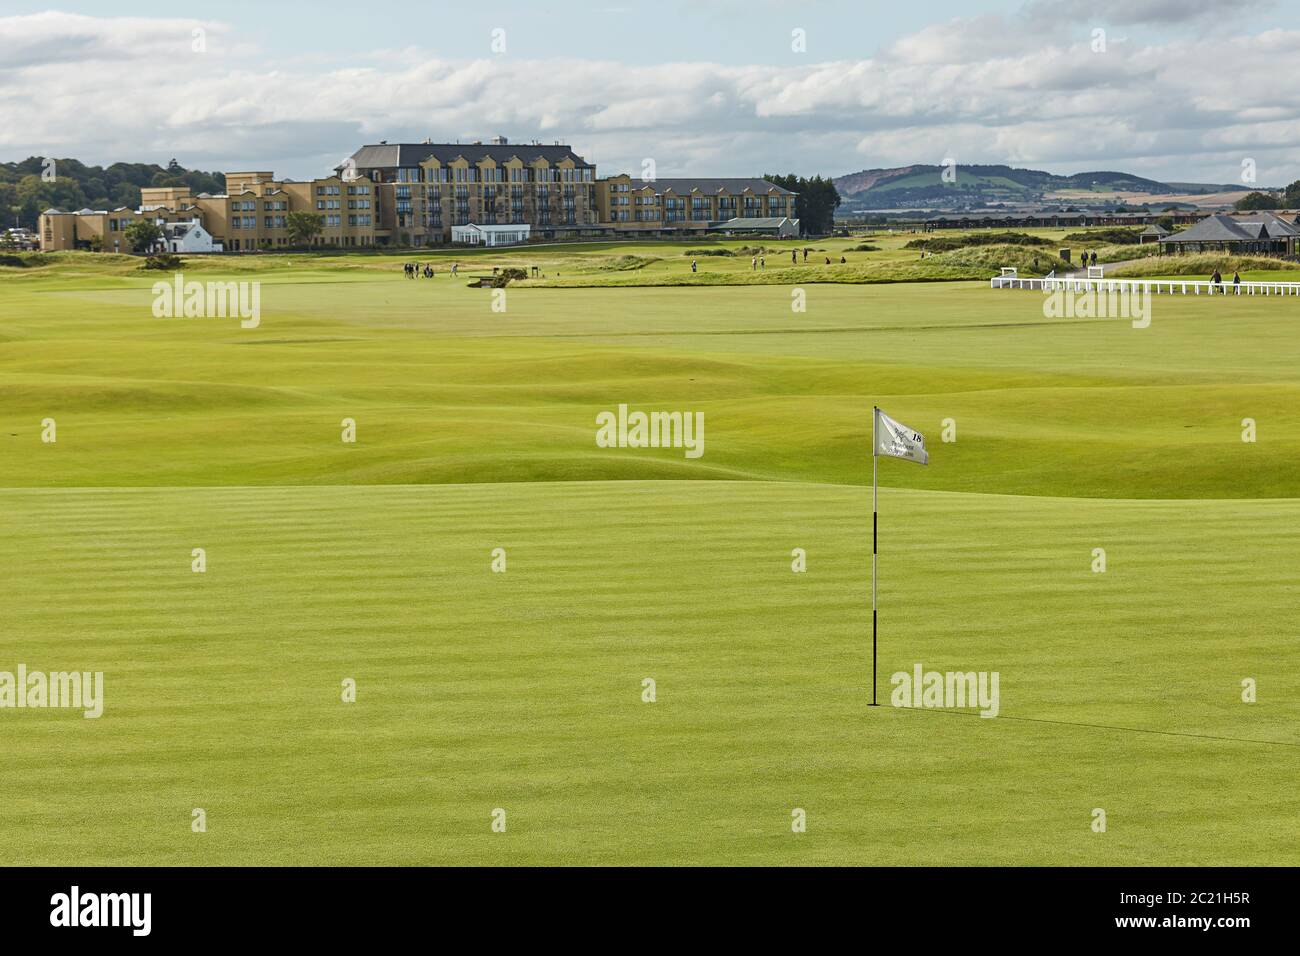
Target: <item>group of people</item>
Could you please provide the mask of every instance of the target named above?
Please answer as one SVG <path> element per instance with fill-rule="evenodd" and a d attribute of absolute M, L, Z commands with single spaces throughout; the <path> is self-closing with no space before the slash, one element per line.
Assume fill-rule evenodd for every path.
<path fill-rule="evenodd" d="M 1098 263 L 1098 259 L 1096 251 L 1089 252 L 1085 251 L 1082 256 L 1081 263 L 1085 268 L 1090 265 L 1095 267 Z"/>
<path fill-rule="evenodd" d="M 766 261 L 764 254 L 751 257 L 751 271 L 765 271 Z M 799 261 L 798 256 L 799 250 L 791 249 L 791 263 L 797 265 Z M 698 273 L 698 260 L 692 259 L 690 266 L 692 273 Z M 808 251 L 806 247 L 802 250 L 803 262 L 807 263 Z M 842 255 L 839 260 L 840 264 L 847 264 L 847 259 Z M 832 261 L 830 257 L 825 257 L 825 265 L 831 265 Z"/>
<path fill-rule="evenodd" d="M 1210 280 L 1212 284 L 1217 286 L 1223 284 L 1223 278 L 1220 271 L 1217 267 L 1213 273 Z M 1234 270 L 1232 283 L 1235 290 L 1239 290 L 1241 283 L 1241 279 L 1238 271 Z"/>
<path fill-rule="evenodd" d="M 428 278 L 434 278 L 436 274 L 431 263 L 427 263 L 422 266 L 417 262 L 409 262 L 404 264 L 404 269 L 405 277 L 409 279 Z M 453 263 L 450 268 L 450 273 L 453 278 L 458 274 L 458 264 Z"/>
<path fill-rule="evenodd" d="M 764 254 L 751 257 L 751 271 L 765 271 L 766 261 Z M 797 265 L 799 261 L 798 256 L 799 250 L 791 250 L 791 263 Z M 690 267 L 692 273 L 698 273 L 698 260 L 692 259 Z M 802 249 L 803 261 L 807 263 L 808 249 Z M 825 261 L 826 266 L 832 264 L 832 260 L 826 256 Z M 840 264 L 846 264 L 846 258 L 841 255 Z"/>

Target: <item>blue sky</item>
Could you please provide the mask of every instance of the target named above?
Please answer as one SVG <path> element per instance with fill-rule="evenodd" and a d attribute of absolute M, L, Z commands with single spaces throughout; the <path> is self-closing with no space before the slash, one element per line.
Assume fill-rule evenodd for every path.
<path fill-rule="evenodd" d="M 973 2 L 702 0 L 645 5 L 617 0 L 588 3 L 418 3 L 378 6 L 325 2 L 22 2 L 0 3 L 0 159 L 66 154 L 93 162 L 178 160 L 191 168 L 269 168 L 296 178 L 319 174 L 367 140 L 510 138 L 569 141 L 608 172 L 636 169 L 653 157 L 661 174 L 739 175 L 778 170 L 837 175 L 865 168 L 943 161 L 1005 163 L 1063 172 L 1119 168 L 1158 178 L 1235 182 L 1248 160 L 1262 184 L 1300 179 L 1300 90 L 1290 78 L 1300 49 L 1300 4 L 1250 0 L 988 0 Z M 505 50 L 491 47 L 497 28 L 505 29 Z M 191 50 L 193 30 L 203 30 L 203 50 Z M 804 31 L 804 49 L 792 48 L 794 30 Z"/>

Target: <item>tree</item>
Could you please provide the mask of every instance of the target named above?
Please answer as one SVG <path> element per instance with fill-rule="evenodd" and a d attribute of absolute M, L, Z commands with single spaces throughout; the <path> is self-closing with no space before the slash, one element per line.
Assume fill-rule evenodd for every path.
<path fill-rule="evenodd" d="M 1293 208 L 1300 207 L 1300 180 L 1297 180 L 1286 187 L 1283 193 L 1283 205 L 1287 208 Z"/>
<path fill-rule="evenodd" d="M 88 207 L 93 209 L 136 208 L 140 205 L 140 187 L 152 185 L 188 185 L 193 193 L 220 194 L 226 190 L 223 174 L 187 171 L 178 165 L 166 169 L 154 164 L 115 163 L 107 167 L 88 166 L 73 158 L 54 158 L 57 177 L 53 182 L 40 178 L 48 163 L 45 157 L 33 156 L 17 162 L 0 163 L 0 213 L 5 225 L 18 225 L 35 230 L 40 212 L 49 207 L 72 210 Z"/>
<path fill-rule="evenodd" d="M 1239 211 L 1268 210 L 1279 208 L 1278 198 L 1270 193 L 1256 192 L 1251 192 L 1235 203 L 1235 208 Z"/>
<path fill-rule="evenodd" d="M 124 238 L 132 250 L 137 253 L 143 253 L 149 251 L 162 237 L 161 229 L 153 223 L 145 220 L 139 220 L 129 225 L 124 232 Z"/>
<path fill-rule="evenodd" d="M 767 174 L 761 177 L 769 182 L 787 189 L 796 194 L 794 218 L 799 218 L 801 231 L 808 234 L 828 234 L 834 230 L 834 211 L 842 202 L 832 179 L 816 176 L 810 179 L 792 173 L 784 176 Z"/>
<path fill-rule="evenodd" d="M 324 229 L 324 217 L 313 213 L 297 211 L 288 213 L 286 217 L 286 230 L 289 244 L 294 246 L 309 245 Z"/>

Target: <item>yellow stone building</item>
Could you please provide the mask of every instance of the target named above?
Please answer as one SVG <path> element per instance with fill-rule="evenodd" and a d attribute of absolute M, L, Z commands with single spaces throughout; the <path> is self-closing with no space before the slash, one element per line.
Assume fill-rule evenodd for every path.
<path fill-rule="evenodd" d="M 277 180 L 271 171 L 227 172 L 224 195 L 193 194 L 185 187 L 144 188 L 140 209 L 47 211 L 40 218 L 39 236 L 42 250 L 84 249 L 129 253 L 123 233 L 134 222 L 199 222 L 222 251 L 244 253 L 288 248 L 288 215 L 305 211 L 321 217 L 323 228 L 313 245 L 340 248 L 383 246 L 426 247 L 451 242 L 453 226 L 527 225 L 532 240 L 568 240 L 618 237 L 681 237 L 721 231 L 729 220 L 738 233 L 749 223 L 767 225 L 794 217 L 794 193 L 758 178 L 676 178 L 647 181 L 624 174 L 598 180 L 595 167 L 564 144 L 511 144 L 502 136 L 485 144 L 381 143 L 362 146 L 325 178 L 307 181 Z M 797 220 L 781 227 L 797 230 Z"/>

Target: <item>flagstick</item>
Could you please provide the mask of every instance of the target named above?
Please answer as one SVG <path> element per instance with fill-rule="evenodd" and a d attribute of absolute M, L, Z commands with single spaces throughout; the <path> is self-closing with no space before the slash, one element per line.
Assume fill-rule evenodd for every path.
<path fill-rule="evenodd" d="M 872 618 L 873 632 L 872 637 L 873 679 L 872 684 L 873 698 L 870 706 L 877 706 L 877 598 L 876 594 L 877 562 L 877 496 L 877 459 L 876 426 L 878 415 L 878 407 L 873 406 L 872 449 L 873 473 L 873 540 L 872 563 Z"/>

